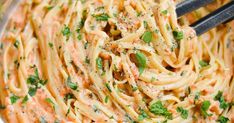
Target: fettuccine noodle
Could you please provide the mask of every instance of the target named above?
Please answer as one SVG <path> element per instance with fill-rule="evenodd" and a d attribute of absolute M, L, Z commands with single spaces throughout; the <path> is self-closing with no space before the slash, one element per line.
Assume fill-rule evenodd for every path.
<path fill-rule="evenodd" d="M 188 25 L 229 1 L 219 0 L 212 4 L 178 19 L 175 10 L 177 1 L 169 0 L 46 0 L 23 0 L 10 19 L 6 30 L 1 38 L 0 55 L 0 100 L 2 117 L 9 123 L 31 123 L 35 122 L 46 123 L 63 123 L 67 122 L 82 123 L 89 123 L 93 122 L 102 123 L 134 123 L 138 122 L 147 123 L 167 122 L 172 123 L 193 123 L 234 122 L 233 96 L 234 92 L 233 65 L 234 51 L 234 30 L 233 22 L 222 25 L 198 37 L 193 29 Z"/>

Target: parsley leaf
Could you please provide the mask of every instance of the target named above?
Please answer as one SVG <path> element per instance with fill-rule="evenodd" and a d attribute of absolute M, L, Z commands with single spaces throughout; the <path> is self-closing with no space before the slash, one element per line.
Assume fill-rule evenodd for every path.
<path fill-rule="evenodd" d="M 63 36 L 70 36 L 71 34 L 70 28 L 68 26 L 64 25 L 64 29 L 62 31 Z"/>
<path fill-rule="evenodd" d="M 14 44 L 13 44 L 15 48 L 18 48 L 19 46 L 19 41 L 17 40 L 15 40 Z"/>
<path fill-rule="evenodd" d="M 22 103 L 25 104 L 28 100 L 28 95 L 27 95 L 23 98 Z"/>
<path fill-rule="evenodd" d="M 66 82 L 68 86 L 69 87 L 73 90 L 77 90 L 78 86 L 77 84 L 72 82 L 71 79 L 71 77 L 69 75 L 66 81 Z"/>
<path fill-rule="evenodd" d="M 226 123 L 230 120 L 226 117 L 222 116 L 220 116 L 217 121 L 217 122 L 222 123 Z"/>
<path fill-rule="evenodd" d="M 109 84 L 107 83 L 105 83 L 105 85 L 109 92 L 113 92 L 112 91 Z"/>
<path fill-rule="evenodd" d="M 104 101 L 106 102 L 104 103 L 108 103 L 109 97 L 110 96 L 106 96 Z"/>
<path fill-rule="evenodd" d="M 148 118 L 148 116 L 143 109 L 140 109 L 140 115 L 138 116 L 138 120 L 141 121 L 146 118 Z"/>
<path fill-rule="evenodd" d="M 169 12 L 167 10 L 163 10 L 161 13 L 165 15 Z"/>
<path fill-rule="evenodd" d="M 64 98 L 65 102 L 66 101 L 69 99 L 75 98 L 75 96 L 71 93 L 67 93 Z"/>
<path fill-rule="evenodd" d="M 211 104 L 210 101 L 203 101 L 201 107 L 200 111 L 201 109 L 201 114 L 206 118 L 208 116 L 212 116 L 212 114 L 208 114 L 207 112 Z"/>
<path fill-rule="evenodd" d="M 143 37 L 141 37 L 144 42 L 149 43 L 152 41 L 152 32 L 148 31 L 147 31 L 141 36 Z"/>
<path fill-rule="evenodd" d="M 55 104 L 50 98 L 46 98 L 45 101 L 51 104 L 53 108 L 54 110 L 55 108 Z"/>
<path fill-rule="evenodd" d="M 108 21 L 109 17 L 110 18 L 108 14 L 104 13 L 103 14 L 97 15 L 91 15 L 96 18 L 97 21 Z"/>
<path fill-rule="evenodd" d="M 150 104 L 149 110 L 150 108 L 150 112 L 154 113 L 152 114 L 163 116 L 169 119 L 172 119 L 172 113 L 171 113 L 167 110 L 168 109 L 164 107 L 161 101 L 158 101 L 156 102 L 151 105 Z"/>
<path fill-rule="evenodd" d="M 179 41 L 183 39 L 184 35 L 182 31 L 174 31 L 172 32 L 175 39 Z"/>
<path fill-rule="evenodd" d="M 201 60 L 200 62 L 199 60 L 199 64 L 201 67 L 205 67 L 209 65 L 206 61 Z"/>
<path fill-rule="evenodd" d="M 146 66 L 146 57 L 143 53 L 139 52 L 137 52 L 136 55 L 135 54 L 138 64 L 138 68 L 140 75 L 142 74 Z"/>
<path fill-rule="evenodd" d="M 223 96 L 223 92 L 219 91 L 218 91 L 217 95 L 214 97 L 214 101 L 215 100 L 220 102 L 220 106 L 219 104 L 220 108 L 225 109 L 230 105 L 225 101 L 225 100 Z"/>
<path fill-rule="evenodd" d="M 102 69 L 103 65 L 102 67 L 102 60 L 99 56 L 96 60 L 96 64 L 98 68 L 98 69 Z"/>
<path fill-rule="evenodd" d="M 31 97 L 35 95 L 37 90 L 37 88 L 30 87 L 28 93 Z"/>
<path fill-rule="evenodd" d="M 188 115 L 188 110 L 185 109 L 181 107 L 177 107 L 176 111 L 180 113 L 182 118 L 185 119 L 187 119 Z"/>
<path fill-rule="evenodd" d="M 17 102 L 17 100 L 21 97 L 15 96 L 17 95 L 12 95 L 10 98 L 11 104 L 13 104 Z"/>
<path fill-rule="evenodd" d="M 141 110 L 140 108 L 140 113 L 138 117 L 139 122 L 140 121 L 144 120 L 144 119 L 149 117 L 142 108 Z"/>

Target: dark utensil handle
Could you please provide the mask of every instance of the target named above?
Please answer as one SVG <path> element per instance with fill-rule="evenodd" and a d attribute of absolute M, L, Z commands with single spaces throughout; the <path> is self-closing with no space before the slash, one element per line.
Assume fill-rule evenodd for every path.
<path fill-rule="evenodd" d="M 194 23 L 189 26 L 193 27 L 196 32 L 196 33 L 198 36 L 215 27 L 225 22 L 230 21 L 234 18 L 234 1 L 232 1 L 230 2 L 218 9 L 204 17 L 200 19 Z"/>
<path fill-rule="evenodd" d="M 195 10 L 212 2 L 213 1 L 215 0 L 186 0 L 180 3 L 176 6 L 176 12 L 178 17 L 180 17 L 185 14 Z"/>

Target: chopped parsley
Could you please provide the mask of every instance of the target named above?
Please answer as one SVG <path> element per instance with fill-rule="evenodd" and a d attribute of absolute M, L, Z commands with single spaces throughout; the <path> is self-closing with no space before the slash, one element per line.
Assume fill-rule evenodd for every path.
<path fill-rule="evenodd" d="M 110 96 L 106 96 L 104 101 L 106 102 L 104 103 L 108 103 L 109 97 Z"/>
<path fill-rule="evenodd" d="M 37 88 L 31 87 L 30 86 L 28 93 L 31 97 L 35 95 L 36 94 Z"/>
<path fill-rule="evenodd" d="M 138 90 L 138 87 L 137 86 L 133 86 L 132 89 L 132 91 L 134 91 Z"/>
<path fill-rule="evenodd" d="M 220 105 L 218 106 L 223 109 L 226 109 L 229 105 L 225 100 L 223 96 L 223 92 L 219 91 L 218 92 L 217 94 L 214 98 L 214 100 L 219 101 Z"/>
<path fill-rule="evenodd" d="M 142 74 L 146 66 L 146 57 L 143 53 L 139 52 L 137 52 L 135 56 L 136 56 L 138 67 L 138 68 L 140 75 Z"/>
<path fill-rule="evenodd" d="M 82 39 L 82 35 L 79 33 L 77 37 L 78 40 L 81 40 Z"/>
<path fill-rule="evenodd" d="M 75 98 L 75 96 L 71 93 L 67 93 L 64 98 L 65 102 L 66 101 L 70 99 Z"/>
<path fill-rule="evenodd" d="M 85 63 L 90 64 L 90 58 L 89 60 L 88 56 L 86 56 L 85 61 Z"/>
<path fill-rule="evenodd" d="M 230 120 L 226 117 L 222 116 L 220 116 L 217 121 L 217 122 L 222 123 L 226 123 Z"/>
<path fill-rule="evenodd" d="M 171 113 L 167 110 L 168 109 L 164 107 L 161 101 L 158 101 L 156 102 L 151 105 L 150 104 L 149 110 L 150 108 L 150 112 L 154 113 L 152 114 L 163 116 L 167 118 L 168 119 L 172 119 L 172 113 Z"/>
<path fill-rule="evenodd" d="M 199 64 L 201 67 L 205 67 L 209 65 L 206 61 L 201 60 L 200 62 L 199 60 Z"/>
<path fill-rule="evenodd" d="M 103 65 L 102 64 L 102 60 L 99 56 L 96 60 L 96 64 L 98 69 L 102 69 Z"/>
<path fill-rule="evenodd" d="M 201 107 L 200 111 L 201 109 L 201 114 L 206 118 L 208 116 L 212 116 L 212 114 L 208 114 L 207 112 L 211 104 L 210 101 L 206 101 L 208 100 L 204 101 L 203 100 Z"/>
<path fill-rule="evenodd" d="M 49 6 L 48 5 L 47 10 L 50 10 L 54 8 L 54 6 Z"/>
<path fill-rule="evenodd" d="M 138 117 L 138 120 L 141 121 L 145 119 L 146 118 L 148 118 L 148 116 L 144 110 L 142 109 L 140 109 L 140 113 Z"/>
<path fill-rule="evenodd" d="M 18 99 L 19 99 L 21 98 L 15 95 L 12 95 L 10 98 L 11 104 L 12 104 L 16 103 Z"/>
<path fill-rule="evenodd" d="M 96 18 L 97 21 L 108 21 L 109 17 L 110 18 L 108 14 L 104 13 L 97 15 L 91 15 Z"/>
<path fill-rule="evenodd" d="M 142 35 L 141 39 L 146 43 L 150 43 L 152 40 L 152 32 L 148 31 L 147 31 Z"/>
<path fill-rule="evenodd" d="M 68 26 L 64 25 L 64 29 L 62 31 L 63 36 L 70 36 L 71 34 L 70 28 Z"/>
<path fill-rule="evenodd" d="M 45 101 L 52 105 L 53 109 L 55 109 L 55 104 L 50 98 L 46 98 Z"/>
<path fill-rule="evenodd" d="M 30 96 L 34 96 L 35 95 L 38 88 L 40 88 L 40 85 L 45 85 L 47 82 L 47 80 L 42 80 L 39 76 L 38 69 L 36 68 L 34 72 L 34 75 L 30 75 L 27 79 L 27 83 L 31 85 L 31 87 L 29 87 L 29 89 L 28 93 Z"/>
<path fill-rule="evenodd" d="M 179 41 L 183 39 L 184 35 L 182 31 L 174 31 L 172 32 L 175 39 Z"/>
<path fill-rule="evenodd" d="M 84 49 L 87 49 L 88 45 L 88 43 L 87 41 L 84 45 Z"/>
<path fill-rule="evenodd" d="M 23 98 L 22 103 L 24 104 L 28 101 L 29 97 L 28 99 L 28 95 L 27 95 Z"/>
<path fill-rule="evenodd" d="M 72 82 L 71 79 L 71 77 L 69 75 L 66 81 L 67 85 L 67 86 L 71 88 L 73 90 L 77 90 L 78 89 L 78 85 L 77 84 Z"/>
<path fill-rule="evenodd" d="M 14 44 L 13 44 L 15 48 L 18 48 L 19 46 L 19 41 L 17 40 L 15 40 Z"/>
<path fill-rule="evenodd" d="M 182 115 L 180 116 L 184 119 L 187 119 L 188 115 L 188 110 L 187 110 L 182 107 L 177 107 L 176 111 Z"/>
<path fill-rule="evenodd" d="M 69 107 L 66 113 L 66 118 L 70 112 L 70 107 Z"/>
<path fill-rule="evenodd" d="M 167 10 L 165 10 L 161 11 L 161 13 L 165 15 L 169 12 Z"/>
<path fill-rule="evenodd" d="M 107 83 L 105 83 L 105 85 L 109 92 L 113 92 L 112 91 L 109 84 Z"/>
<path fill-rule="evenodd" d="M 53 43 L 49 42 L 48 44 L 50 48 L 53 48 Z"/>

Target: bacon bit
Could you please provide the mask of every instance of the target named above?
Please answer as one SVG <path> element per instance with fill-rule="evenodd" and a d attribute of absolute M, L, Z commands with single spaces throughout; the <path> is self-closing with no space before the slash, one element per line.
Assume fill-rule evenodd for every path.
<path fill-rule="evenodd" d="M 215 121 L 219 118 L 215 115 L 213 115 L 207 118 L 210 120 Z"/>
<path fill-rule="evenodd" d="M 194 99 L 192 98 L 188 98 L 189 103 L 192 104 L 194 103 Z"/>
<path fill-rule="evenodd" d="M 232 117 L 230 119 L 231 123 L 234 123 L 234 110 L 232 110 L 232 113 L 230 117 Z"/>

